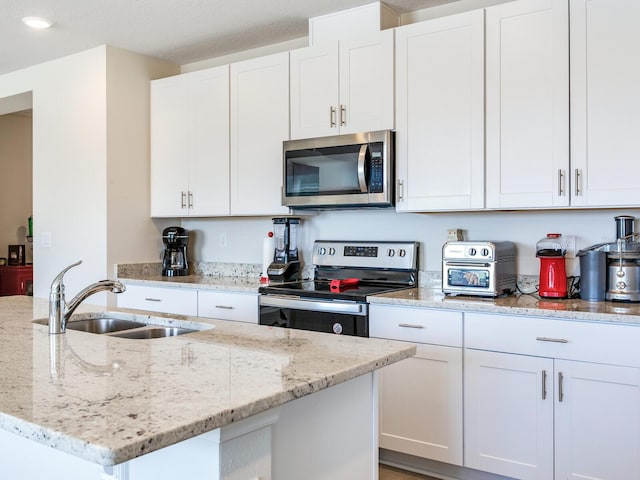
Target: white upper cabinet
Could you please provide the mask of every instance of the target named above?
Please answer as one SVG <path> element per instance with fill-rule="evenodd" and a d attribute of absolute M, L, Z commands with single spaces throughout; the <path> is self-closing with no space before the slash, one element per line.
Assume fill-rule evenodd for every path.
<path fill-rule="evenodd" d="M 224 215 L 229 213 L 229 66 L 223 66 L 158 80 L 151 81 L 151 217 L 183 216 L 203 216 Z"/>
<path fill-rule="evenodd" d="M 638 90 L 640 83 L 640 3 L 636 0 L 571 0 L 571 113 L 572 117 L 571 136 L 572 166 L 572 204 L 578 206 L 636 206 L 640 204 L 640 97 Z"/>
<path fill-rule="evenodd" d="M 267 215 L 288 213 L 289 209 L 282 206 L 281 193 L 283 175 L 282 142 L 289 139 L 289 53 L 287 52 L 231 64 L 231 109 L 230 113 L 231 123 L 231 185 L 230 189 L 231 199 L 230 209 L 232 215 Z"/>
<path fill-rule="evenodd" d="M 569 206 L 569 34 L 568 0 L 522 0 L 486 8 L 486 208 L 536 208 Z"/>
<path fill-rule="evenodd" d="M 304 138 L 389 129 L 394 128 L 394 30 L 385 30 L 380 32 L 301 49 L 290 52 L 291 58 L 291 139 Z"/>
<path fill-rule="evenodd" d="M 418 211 L 478 209 L 484 206 L 484 11 L 478 10 L 397 28 L 396 34 L 397 73 L 396 93 L 397 125 L 396 140 L 397 164 L 396 209 L 402 211 Z"/>

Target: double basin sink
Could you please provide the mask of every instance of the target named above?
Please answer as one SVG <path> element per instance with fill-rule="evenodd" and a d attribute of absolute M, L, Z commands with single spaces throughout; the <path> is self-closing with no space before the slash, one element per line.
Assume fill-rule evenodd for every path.
<path fill-rule="evenodd" d="M 114 337 L 133 339 L 148 339 L 170 337 L 191 333 L 211 328 L 209 325 L 202 324 L 200 328 L 189 328 L 177 326 L 165 326 L 139 320 L 144 319 L 151 319 L 151 317 L 145 317 L 138 315 L 126 314 L 118 312 L 105 312 L 97 314 L 81 314 L 73 315 L 66 325 L 66 329 L 98 334 L 107 334 Z M 32 320 L 34 324 L 48 325 L 48 318 Z"/>

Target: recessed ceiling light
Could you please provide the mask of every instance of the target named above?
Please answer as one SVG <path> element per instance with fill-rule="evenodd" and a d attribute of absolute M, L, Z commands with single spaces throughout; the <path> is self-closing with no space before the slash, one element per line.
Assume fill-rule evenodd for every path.
<path fill-rule="evenodd" d="M 45 18 L 41 17 L 30 16 L 22 18 L 22 22 L 28 26 L 35 29 L 45 29 L 51 27 L 52 23 L 51 21 Z"/>

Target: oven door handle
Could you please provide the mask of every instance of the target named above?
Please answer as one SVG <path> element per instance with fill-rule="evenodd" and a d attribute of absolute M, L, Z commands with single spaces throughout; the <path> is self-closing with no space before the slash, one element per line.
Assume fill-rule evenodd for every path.
<path fill-rule="evenodd" d="M 367 305 L 360 303 L 328 302 L 323 301 L 307 300 L 296 298 L 266 295 L 261 295 L 259 301 L 259 306 L 265 306 L 285 308 L 341 314 L 350 314 L 362 316 L 367 315 Z"/>
<path fill-rule="evenodd" d="M 464 268 L 482 267 L 487 268 L 491 266 L 491 265 L 492 264 L 483 262 L 484 263 L 463 262 L 459 262 L 445 261 L 444 263 L 446 267 L 466 267 Z"/>

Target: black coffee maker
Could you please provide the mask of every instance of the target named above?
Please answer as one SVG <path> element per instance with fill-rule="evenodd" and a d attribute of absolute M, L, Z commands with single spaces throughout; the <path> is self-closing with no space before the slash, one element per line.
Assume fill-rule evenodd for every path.
<path fill-rule="evenodd" d="M 189 236 L 188 231 L 181 227 L 165 227 L 162 237 L 165 247 L 163 256 L 162 271 L 162 276 L 172 277 L 175 276 L 184 276 L 189 275 L 189 270 L 187 258 L 187 247 Z"/>

